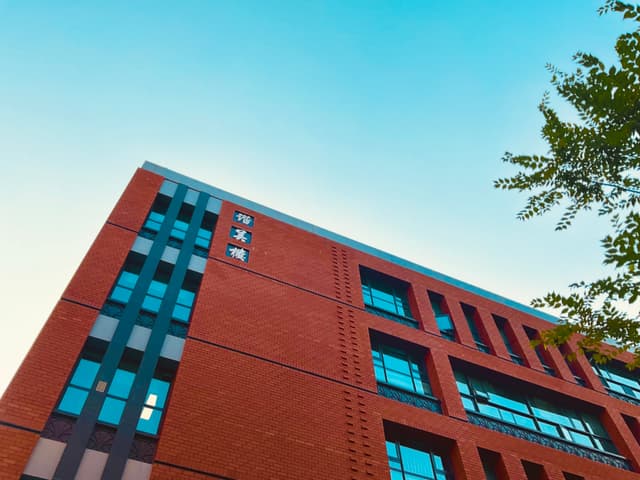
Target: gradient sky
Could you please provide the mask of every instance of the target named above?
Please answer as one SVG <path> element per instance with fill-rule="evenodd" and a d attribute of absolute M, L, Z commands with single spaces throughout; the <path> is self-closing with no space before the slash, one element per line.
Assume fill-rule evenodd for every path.
<path fill-rule="evenodd" d="M 62 1 L 0 0 L 0 159 L 5 184 L 0 194 L 3 329 L 0 339 L 0 387 L 2 393 L 136 167 L 148 160 L 523 303 L 550 289 L 562 289 L 573 280 L 593 278 L 601 272 L 598 242 L 607 227 L 602 221 L 584 217 L 569 232 L 553 232 L 558 215 L 521 224 L 513 217 L 526 197 L 493 190 L 491 181 L 512 171 L 499 160 L 504 152 L 545 153 L 539 133 L 542 119 L 536 107 L 548 86 L 547 61 L 571 70 L 571 55 L 581 49 L 612 59 L 614 38 L 628 27 L 616 16 L 597 17 L 598 0 L 487 1 L 319 0 L 268 1 Z M 573 113 L 558 103 L 560 112 Z"/>

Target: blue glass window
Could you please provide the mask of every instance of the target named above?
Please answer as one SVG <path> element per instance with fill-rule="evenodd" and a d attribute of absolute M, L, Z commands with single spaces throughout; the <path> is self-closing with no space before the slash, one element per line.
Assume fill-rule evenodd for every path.
<path fill-rule="evenodd" d="M 134 289 L 138 281 L 140 272 L 145 259 L 145 256 L 135 252 L 132 252 L 128 255 L 120 274 L 117 279 L 113 289 L 109 297 L 109 300 L 123 304 L 126 304 L 129 300 Z"/>
<path fill-rule="evenodd" d="M 510 328 L 506 319 L 493 315 L 494 320 L 507 350 L 513 362 L 519 365 L 525 365 L 521 355 L 516 352 L 510 338 L 509 332 L 507 332 L 507 329 Z"/>
<path fill-rule="evenodd" d="M 212 232 L 208 231 L 204 229 L 200 228 L 198 231 L 197 236 L 195 242 L 196 245 L 201 247 L 203 248 L 207 248 L 209 247 L 212 236 Z"/>
<path fill-rule="evenodd" d="M 188 323 L 191 311 L 195 298 L 195 293 L 184 289 L 180 289 L 174 310 L 172 315 L 173 319 L 177 320 L 184 323 Z"/>
<path fill-rule="evenodd" d="M 603 365 L 599 365 L 592 361 L 592 366 L 595 372 L 598 376 L 607 390 L 629 397 L 640 400 L 640 381 L 635 373 L 627 370 L 622 366 L 615 363 L 611 363 Z"/>
<path fill-rule="evenodd" d="M 446 480 L 450 478 L 444 465 L 442 457 L 432 452 L 417 449 L 395 442 L 386 440 L 386 448 L 389 462 L 390 474 L 391 480 Z"/>
<path fill-rule="evenodd" d="M 168 382 L 155 378 L 153 378 L 147 393 L 144 406 L 141 412 L 137 426 L 137 430 L 146 433 L 153 435 L 157 434 L 165 405 L 170 385 Z"/>
<path fill-rule="evenodd" d="M 122 400 L 107 396 L 105 399 L 102 407 L 99 414 L 98 419 L 100 422 L 118 425 L 120 421 L 126 402 Z"/>
<path fill-rule="evenodd" d="M 160 194 L 158 194 L 151 208 L 151 210 L 143 226 L 144 229 L 157 233 L 160 229 L 171 201 L 170 197 Z"/>
<path fill-rule="evenodd" d="M 490 349 L 484 339 L 482 335 L 478 326 L 479 321 L 477 311 L 474 307 L 465 304 L 461 304 L 462 309 L 469 328 L 477 348 L 481 351 L 486 353 L 490 353 Z"/>
<path fill-rule="evenodd" d="M 88 390 L 75 388 L 76 387 L 68 386 L 58 407 L 59 410 L 65 412 L 70 413 L 75 415 L 79 415 L 88 396 Z"/>
<path fill-rule="evenodd" d="M 423 367 L 424 360 L 415 355 L 413 356 L 398 348 L 394 348 L 386 345 L 375 343 L 372 347 L 373 362 L 376 379 L 378 382 L 383 383 L 422 395 L 426 394 L 431 395 L 431 389 Z"/>
<path fill-rule="evenodd" d="M 595 449 L 612 453 L 618 453 L 600 422 L 593 415 L 559 406 L 539 397 L 530 396 L 519 391 L 509 390 L 502 387 L 466 374 L 456 370 L 455 375 L 457 384 L 466 410 L 483 414 L 502 421 L 559 438 L 580 445 Z"/>
<path fill-rule="evenodd" d="M 204 215 L 201 226 L 198 230 L 197 235 L 195 242 L 196 246 L 206 250 L 209 248 L 212 239 L 212 235 L 217 221 L 218 216 L 211 212 L 207 211 Z"/>
<path fill-rule="evenodd" d="M 436 322 L 443 338 L 447 338 L 449 340 L 455 341 L 455 328 L 450 315 L 443 296 L 434 292 L 429 291 L 428 294 L 432 307 Z"/>
<path fill-rule="evenodd" d="M 132 272 L 122 271 L 116 282 L 116 285 L 113 290 L 110 296 L 110 299 L 123 304 L 128 302 L 129 300 L 138 278 L 138 275 Z"/>
<path fill-rule="evenodd" d="M 58 406 L 58 410 L 76 415 L 79 415 L 91 389 L 95 380 L 100 365 L 98 362 L 83 358 L 81 358 L 72 376 L 68 386 Z"/>
<path fill-rule="evenodd" d="M 408 292 L 409 288 L 408 284 L 389 276 L 361 267 L 360 270 L 362 285 L 363 300 L 365 305 L 397 315 L 404 317 L 413 318 L 409 305 L 408 298 Z"/>
<path fill-rule="evenodd" d="M 554 369 L 551 364 L 547 350 L 541 344 L 537 344 L 534 348 L 535 353 L 543 368 L 546 373 L 551 376 L 555 376 L 556 374 Z M 526 333 L 530 341 L 539 340 L 539 336 L 537 331 L 528 327 L 524 327 Z"/>
<path fill-rule="evenodd" d="M 172 198 L 159 194 L 156 198 L 149 214 L 143 226 L 143 231 L 147 232 L 147 237 L 154 238 L 156 233 L 160 230 L 161 226 L 165 219 L 166 214 Z M 182 243 L 185 239 L 194 211 L 194 206 L 187 203 L 183 203 L 170 231 L 170 245 L 179 248 Z M 212 234 L 218 217 L 211 212 L 206 211 L 199 229 L 198 229 L 195 241 L 195 245 L 201 249 L 208 250 L 212 238 Z M 200 254 L 206 254 L 202 250 Z"/>

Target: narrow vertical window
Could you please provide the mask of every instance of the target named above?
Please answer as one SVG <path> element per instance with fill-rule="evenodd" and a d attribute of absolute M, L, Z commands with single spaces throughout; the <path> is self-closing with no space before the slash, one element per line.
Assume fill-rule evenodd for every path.
<path fill-rule="evenodd" d="M 584 379 L 576 360 L 572 357 L 572 353 L 570 349 L 567 344 L 563 344 L 558 347 L 562 355 L 577 384 L 582 386 L 586 386 L 586 382 Z"/>
<path fill-rule="evenodd" d="M 168 395 L 177 367 L 177 363 L 169 360 L 161 358 L 159 362 L 146 394 L 143 408 L 138 421 L 137 428 L 139 432 L 151 435 L 157 435 L 159 430 L 164 411 L 168 400 Z"/>
<path fill-rule="evenodd" d="M 143 226 L 143 232 L 147 233 L 144 237 L 153 237 L 159 231 L 164 220 L 171 200 L 171 198 L 162 194 L 158 194 L 155 199 L 148 216 Z"/>
<path fill-rule="evenodd" d="M 57 410 L 61 412 L 73 415 L 80 415 L 90 391 L 93 390 L 97 374 L 101 364 L 104 353 L 106 349 L 106 342 L 89 337 L 78 362 L 76 366 L 58 405 Z"/>
<path fill-rule="evenodd" d="M 116 302 L 123 305 L 128 303 L 136 284 L 145 259 L 145 257 L 138 253 L 132 252 L 128 255 L 126 260 L 114 287 L 109 296 L 109 300 Z"/>
<path fill-rule="evenodd" d="M 495 452 L 483 449 L 478 449 L 486 479 L 487 480 L 498 480 L 498 468 L 500 460 L 499 455 Z"/>
<path fill-rule="evenodd" d="M 477 310 L 473 307 L 462 303 L 461 306 L 467 322 L 470 331 L 472 335 L 477 348 L 481 351 L 486 353 L 490 353 L 490 349 L 485 341 L 484 337 L 481 333 L 479 326 L 479 320 Z"/>
<path fill-rule="evenodd" d="M 443 338 L 453 341 L 457 340 L 456 339 L 455 327 L 452 321 L 450 313 L 443 296 L 434 292 L 428 291 L 428 294 L 437 325 Z"/>
<path fill-rule="evenodd" d="M 493 315 L 494 320 L 507 350 L 513 362 L 519 365 L 525 365 L 521 355 L 516 352 L 514 348 L 514 344 L 512 342 L 513 335 L 508 324 L 507 320 L 499 316 Z"/>
<path fill-rule="evenodd" d="M 523 469 L 524 469 L 527 480 L 541 480 L 545 477 L 543 468 L 541 465 L 526 461 L 522 460 Z"/>
<path fill-rule="evenodd" d="M 541 343 L 539 343 L 533 347 L 537 357 L 539 360 L 545 372 L 546 373 L 551 376 L 556 376 L 556 372 L 552 366 L 551 360 L 548 352 Z M 540 339 L 539 335 L 537 331 L 528 327 L 523 327 L 530 341 L 539 341 Z"/>

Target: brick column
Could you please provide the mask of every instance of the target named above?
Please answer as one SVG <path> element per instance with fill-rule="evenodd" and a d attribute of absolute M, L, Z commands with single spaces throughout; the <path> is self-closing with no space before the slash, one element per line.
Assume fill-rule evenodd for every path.
<path fill-rule="evenodd" d="M 449 310 L 456 332 L 458 339 L 461 344 L 469 346 L 474 349 L 478 349 L 476 345 L 463 312 L 459 299 L 451 297 L 447 297 L 445 301 Z"/>
<path fill-rule="evenodd" d="M 425 331 L 435 335 L 440 336 L 440 332 L 436 322 L 431 304 L 427 294 L 427 287 L 420 285 L 416 285 L 413 287 L 415 304 L 418 311 L 414 313 L 421 319 L 422 329 Z"/>
<path fill-rule="evenodd" d="M 607 395 L 607 393 L 602 382 L 596 374 L 585 355 L 580 354 L 576 356 L 575 363 L 576 366 L 587 385 L 594 390 Z M 577 352 L 577 340 L 574 338 L 569 341 L 568 345 L 572 352 Z"/>
<path fill-rule="evenodd" d="M 476 444 L 470 441 L 458 440 L 453 450 L 451 457 L 455 473 L 455 478 L 463 480 L 484 480 L 485 478 L 482 462 Z"/>
<path fill-rule="evenodd" d="M 575 383 L 575 379 L 564 358 L 560 351 L 555 347 L 550 346 L 546 348 L 549 360 L 552 362 L 552 366 L 556 372 L 559 378 L 561 378 L 570 382 Z"/>
<path fill-rule="evenodd" d="M 427 369 L 435 396 L 441 400 L 443 414 L 462 419 L 466 421 L 467 418 L 455 380 L 453 370 L 448 356 L 445 351 L 437 349 L 431 349 L 427 358 Z"/>
<path fill-rule="evenodd" d="M 530 343 L 530 340 L 523 327 L 519 322 L 509 321 L 510 327 L 513 333 L 515 343 L 518 345 L 514 346 L 520 350 L 524 358 L 525 364 L 530 366 L 530 368 L 543 372 L 544 370 L 536 353 Z"/>
<path fill-rule="evenodd" d="M 607 408 L 603 413 L 601 417 L 604 426 L 621 455 L 627 458 L 635 471 L 640 470 L 640 446 L 630 429 L 624 420 L 620 412 L 611 408 Z"/>
<path fill-rule="evenodd" d="M 501 480 L 523 480 L 527 478 L 525 471 L 520 459 L 516 456 L 510 453 L 501 453 L 500 472 L 499 472 Z"/>

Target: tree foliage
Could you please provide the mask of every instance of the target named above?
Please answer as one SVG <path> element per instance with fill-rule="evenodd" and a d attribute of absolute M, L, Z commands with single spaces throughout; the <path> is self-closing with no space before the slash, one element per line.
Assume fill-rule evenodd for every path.
<path fill-rule="evenodd" d="M 558 327 L 542 333 L 542 340 L 547 346 L 566 343 L 576 332 L 585 336 L 578 344 L 580 351 L 590 351 L 597 362 L 607 361 L 625 350 L 634 353 L 635 360 L 627 365 L 631 368 L 640 366 L 640 317 L 638 313 L 640 294 L 640 128 L 640 6 L 611 0 L 598 10 L 600 14 L 616 12 L 633 23 L 633 30 L 619 36 L 615 45 L 617 60 L 613 66 L 606 66 L 598 57 L 578 51 L 573 58 L 578 67 L 571 73 L 565 73 L 550 65 L 551 83 L 558 95 L 576 109 L 579 118 L 575 122 L 562 120 L 550 104 L 549 96 L 545 95 L 539 107 L 545 122 L 541 132 L 549 147 L 548 155 L 514 155 L 507 152 L 502 160 L 519 168 L 515 175 L 494 181 L 495 188 L 529 193 L 529 197 L 517 217 L 524 220 L 544 214 L 557 207 L 563 210 L 556 227 L 557 231 L 567 229 L 579 212 L 593 210 L 610 220 L 612 231 L 602 240 L 603 264 L 613 266 L 613 274 L 590 282 L 582 281 L 572 284 L 569 296 L 553 292 L 532 301 L 534 307 L 550 307 L 561 313 Z M 600 346 L 604 340 L 613 341 L 616 347 Z"/>

